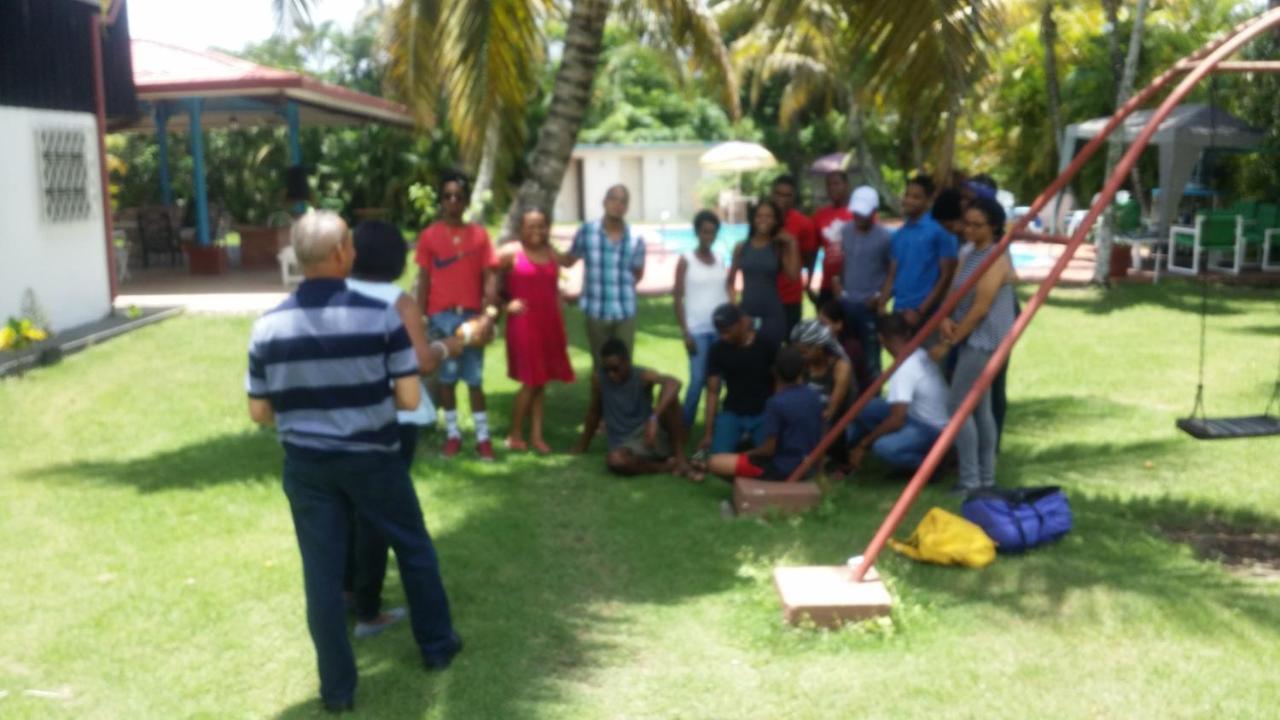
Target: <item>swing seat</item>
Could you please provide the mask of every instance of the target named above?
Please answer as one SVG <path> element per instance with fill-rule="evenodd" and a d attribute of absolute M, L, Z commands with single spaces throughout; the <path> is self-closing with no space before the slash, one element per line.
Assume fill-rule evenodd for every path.
<path fill-rule="evenodd" d="M 1259 415 L 1228 418 L 1184 418 L 1177 420 L 1176 427 L 1197 439 L 1207 440 L 1241 438 L 1280 435 L 1280 418 L 1269 415 Z"/>

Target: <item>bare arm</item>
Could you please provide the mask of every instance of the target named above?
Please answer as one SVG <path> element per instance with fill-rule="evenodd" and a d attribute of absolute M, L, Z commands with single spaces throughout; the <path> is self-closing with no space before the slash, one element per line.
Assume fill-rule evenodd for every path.
<path fill-rule="evenodd" d="M 432 343 L 428 338 L 421 319 L 421 314 L 408 295 L 402 294 L 397 300 L 395 306 L 412 344 L 419 364 L 419 372 L 424 375 L 432 374 L 444 359 L 460 355 L 465 346 L 464 340 L 454 335 Z M 445 349 L 444 357 L 436 348 L 436 343 L 442 343 Z"/>
<path fill-rule="evenodd" d="M 708 448 L 712 442 L 718 409 L 721 380 L 720 375 L 707 375 L 705 389 L 706 393 L 705 403 L 704 437 L 701 445 Z"/>
<path fill-rule="evenodd" d="M 397 410 L 412 411 L 418 408 L 421 396 L 420 384 L 417 375 L 402 376 L 393 380 L 394 399 Z"/>
<path fill-rule="evenodd" d="M 730 303 L 736 304 L 736 285 L 737 275 L 740 269 L 740 259 L 744 243 L 739 243 L 734 249 L 729 270 L 726 280 L 726 293 Z"/>
<path fill-rule="evenodd" d="M 575 453 L 583 453 L 587 450 L 601 420 L 602 412 L 602 403 L 601 390 L 598 376 L 593 373 L 591 384 L 591 393 L 582 433 L 578 442 L 574 449 Z"/>
<path fill-rule="evenodd" d="M 782 251 L 781 256 L 783 273 L 791 280 L 796 281 L 800 280 L 801 262 L 797 239 L 785 232 L 778 235 Z"/>
<path fill-rule="evenodd" d="M 685 284 L 688 265 L 686 258 L 682 256 L 677 263 L 673 291 L 673 306 L 677 321 L 686 343 L 690 343 L 691 339 L 685 317 L 684 306 Z"/>
<path fill-rule="evenodd" d="M 642 377 L 642 381 L 647 384 L 659 385 L 660 389 L 659 396 L 652 413 L 656 416 L 661 416 L 678 401 L 678 396 L 681 382 L 675 378 L 647 368 Z"/>
<path fill-rule="evenodd" d="M 248 397 L 248 404 L 249 414 L 252 421 L 261 426 L 269 426 L 274 424 L 274 411 L 269 401 L 264 398 Z"/>
<path fill-rule="evenodd" d="M 896 275 L 897 267 L 896 261 L 890 259 L 888 271 L 879 296 L 876 301 L 878 313 L 883 313 L 884 309 L 892 295 L 892 291 Z"/>
<path fill-rule="evenodd" d="M 921 307 L 922 314 L 926 313 L 936 307 L 941 301 L 951 286 L 958 262 L 953 258 L 939 260 L 940 271 L 939 279 L 926 298 Z"/>
<path fill-rule="evenodd" d="M 833 369 L 834 383 L 828 405 L 823 414 L 824 420 L 831 421 L 835 418 L 848 393 L 852 375 L 852 362 L 847 359 L 839 359 Z"/>
<path fill-rule="evenodd" d="M 496 268 L 487 268 L 484 272 L 483 279 L 483 301 L 486 306 L 496 307 L 500 307 L 499 285 L 499 274 Z"/>

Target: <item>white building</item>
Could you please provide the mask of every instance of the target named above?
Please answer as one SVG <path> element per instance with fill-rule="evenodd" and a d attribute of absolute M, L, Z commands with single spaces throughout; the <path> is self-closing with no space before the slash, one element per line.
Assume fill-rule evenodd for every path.
<path fill-rule="evenodd" d="M 698 194 L 699 185 L 705 176 L 698 159 L 714 144 L 699 142 L 671 142 L 665 143 L 579 145 L 575 148 L 554 207 L 554 220 L 558 223 L 579 222 L 601 216 L 604 194 L 610 186 L 621 183 L 629 189 L 631 198 L 628 220 L 637 223 L 685 223 L 702 207 Z"/>

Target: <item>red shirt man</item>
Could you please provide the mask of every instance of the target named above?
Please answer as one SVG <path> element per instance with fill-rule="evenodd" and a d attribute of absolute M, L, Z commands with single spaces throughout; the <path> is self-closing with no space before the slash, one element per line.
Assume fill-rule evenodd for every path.
<path fill-rule="evenodd" d="M 423 230 L 419 237 L 415 257 L 416 262 L 431 281 L 424 311 L 430 317 L 446 310 L 479 312 L 483 309 L 485 272 L 496 265 L 492 244 L 485 228 L 478 224 L 451 225 L 443 221 L 437 221 Z"/>
<path fill-rule="evenodd" d="M 845 223 L 852 221 L 852 214 L 849 209 L 850 191 L 848 179 L 844 171 L 834 171 L 826 175 L 826 188 L 831 204 L 815 211 L 813 219 L 816 234 L 824 252 L 821 283 L 817 301 L 819 305 L 831 297 L 831 278 L 838 276 L 843 271 L 843 254 L 841 228 Z"/>
<path fill-rule="evenodd" d="M 796 239 L 803 269 L 811 272 L 819 245 L 813 222 L 801 212 L 795 209 L 797 194 L 797 183 L 790 175 L 784 175 L 774 180 L 771 196 L 784 215 L 784 230 Z M 778 294 L 786 312 L 787 336 L 800 319 L 805 288 L 804 273 L 802 269 L 801 280 L 792 280 L 786 277 L 784 273 L 779 273 L 777 281 Z"/>

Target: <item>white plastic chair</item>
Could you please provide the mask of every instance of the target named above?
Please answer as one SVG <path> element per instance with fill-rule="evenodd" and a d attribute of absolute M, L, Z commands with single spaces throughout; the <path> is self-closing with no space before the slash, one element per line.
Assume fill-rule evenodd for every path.
<path fill-rule="evenodd" d="M 281 249 L 277 255 L 278 262 L 280 267 L 282 282 L 286 287 L 298 284 L 304 279 L 296 255 L 291 245 Z"/>

